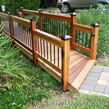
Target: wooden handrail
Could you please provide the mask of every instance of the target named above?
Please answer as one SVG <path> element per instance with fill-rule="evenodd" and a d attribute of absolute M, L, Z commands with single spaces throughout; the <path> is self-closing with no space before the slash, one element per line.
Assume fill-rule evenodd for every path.
<path fill-rule="evenodd" d="M 74 47 L 79 49 L 89 54 L 91 53 L 91 50 L 90 49 L 85 47 L 78 44 L 74 44 L 73 42 L 73 45 Z"/>
<path fill-rule="evenodd" d="M 81 31 L 88 33 L 92 34 L 91 33 L 92 31 L 92 27 L 87 26 L 75 23 L 74 25 L 73 23 L 73 29 Z"/>
<path fill-rule="evenodd" d="M 9 15 L 4 13 L 0 12 L 0 16 L 5 18 L 9 19 Z"/>
<path fill-rule="evenodd" d="M 24 12 L 22 13 L 28 13 L 29 14 L 41 16 L 54 19 L 60 20 L 64 21 L 71 22 L 71 18 L 68 16 L 59 15 L 48 13 L 42 12 L 44 13 L 40 13 L 37 11 L 29 10 L 25 9 L 21 10 Z"/>
<path fill-rule="evenodd" d="M 20 18 L 16 16 L 10 16 L 12 20 L 19 23 L 28 27 L 31 27 L 30 22 L 30 20 L 25 20 L 27 19 Z"/>
<path fill-rule="evenodd" d="M 39 16 L 39 13 L 40 12 L 31 10 L 23 9 L 23 12 L 28 14 L 37 15 Z"/>
<path fill-rule="evenodd" d="M 39 31 L 41 30 L 35 29 L 37 30 L 33 30 L 35 36 L 44 40 L 48 42 L 57 46 L 61 48 L 61 39 L 57 37 L 52 35 L 45 32 Z"/>
<path fill-rule="evenodd" d="M 44 17 L 55 19 L 64 21 L 71 22 L 71 17 L 67 16 L 59 15 L 48 13 L 44 13 L 44 12 L 40 14 Z"/>

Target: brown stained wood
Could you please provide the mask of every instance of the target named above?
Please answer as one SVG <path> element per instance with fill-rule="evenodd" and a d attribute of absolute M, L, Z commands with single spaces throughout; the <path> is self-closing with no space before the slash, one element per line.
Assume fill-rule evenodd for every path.
<path fill-rule="evenodd" d="M 70 62 L 70 67 L 68 68 L 71 68 L 75 65 L 79 63 L 79 62 L 85 58 L 85 56 L 81 56 L 75 59 L 72 59 L 74 60 Z"/>
<path fill-rule="evenodd" d="M 11 18 L 12 14 L 10 14 L 9 17 L 9 24 L 11 37 L 14 38 L 14 31 L 13 22 Z M 13 39 L 12 44 L 14 44 L 14 40 Z"/>
<path fill-rule="evenodd" d="M 36 56 L 47 64 L 60 73 L 61 73 L 61 69 L 46 59 L 36 52 Z"/>
<path fill-rule="evenodd" d="M 79 66 L 81 66 L 84 62 L 86 60 L 90 58 L 86 57 L 84 58 L 82 59 L 84 60 L 82 60 L 77 64 L 71 68 L 70 67 L 69 74 L 70 75 L 75 71 L 77 70 Z"/>
<path fill-rule="evenodd" d="M 22 16 L 22 13 L 20 12 L 18 12 L 19 16 Z"/>
<path fill-rule="evenodd" d="M 69 59 L 71 58 L 69 57 L 70 56 L 70 50 L 69 47 L 70 47 L 70 40 L 66 40 L 66 41 L 62 40 L 63 51 L 64 50 L 64 58 L 61 57 L 61 60 L 63 60 L 63 63 L 62 63 L 62 61 L 61 61 L 61 64 L 63 69 L 61 71 L 63 73 L 63 77 L 62 78 L 64 82 L 63 91 L 65 91 L 68 90 L 68 81 L 69 81 Z M 64 64 L 63 64 L 64 63 Z M 61 75 L 62 76 L 62 75 Z"/>
<path fill-rule="evenodd" d="M 17 45 L 18 47 L 19 45 L 19 49 L 27 56 L 32 60 L 33 60 L 33 54 L 20 44 L 19 43 L 15 41 L 15 42 Z"/>
<path fill-rule="evenodd" d="M 43 11 L 39 11 L 39 15 L 40 23 L 40 30 L 43 31 L 43 17 L 41 13 L 43 13 Z"/>
<path fill-rule="evenodd" d="M 32 53 L 32 49 L 28 48 L 27 45 L 26 45 L 18 39 L 15 37 L 14 36 L 14 40 L 24 47 L 29 51 Z"/>
<path fill-rule="evenodd" d="M 23 8 L 23 12 L 29 14 L 34 15 L 38 15 L 39 17 L 39 12 L 37 11 L 24 9 Z"/>
<path fill-rule="evenodd" d="M 0 12 L 0 17 L 6 18 L 9 19 L 9 15 L 4 13 Z"/>
<path fill-rule="evenodd" d="M 73 43 L 75 43 L 76 39 L 76 30 L 74 29 L 74 25 L 76 22 L 76 16 L 71 16 L 71 23 L 70 34 L 72 38 L 71 38 L 70 42 L 71 50 L 75 50 L 74 46 L 73 48 Z"/>
<path fill-rule="evenodd" d="M 73 45 L 74 47 L 79 49 L 89 54 L 91 53 L 91 50 L 80 45 L 76 44 L 73 43 Z"/>
<path fill-rule="evenodd" d="M 83 58 L 84 62 L 80 64 L 80 63 L 76 65 L 77 68 L 76 67 L 76 70 L 74 66 L 75 71 L 73 72 L 72 73 L 69 78 L 69 83 L 71 84 L 81 71 L 88 61 L 90 59 L 86 58 L 85 61 Z M 78 68 L 77 66 L 78 65 Z"/>
<path fill-rule="evenodd" d="M 61 39 L 57 37 L 55 37 L 52 35 L 45 32 L 40 31 L 40 30 L 37 29 L 33 31 L 35 36 L 44 40 L 57 46 L 61 48 Z"/>
<path fill-rule="evenodd" d="M 30 22 L 31 26 L 31 36 L 32 44 L 33 56 L 33 60 L 35 67 L 37 64 L 37 62 L 38 60 L 35 54 L 36 51 L 37 53 L 37 37 L 34 36 L 34 34 L 33 30 L 37 29 L 36 28 L 36 20 L 32 20 L 31 18 Z"/>
<path fill-rule="evenodd" d="M 76 89 L 70 84 L 69 85 L 69 90 L 73 92 L 74 93 L 78 90 Z"/>
<path fill-rule="evenodd" d="M 1 30 L 2 33 L 3 31 L 6 35 L 10 35 L 10 33 L 4 30 Z M 1 28 L 0 27 L 0 29 L 1 29 Z"/>
<path fill-rule="evenodd" d="M 16 16 L 11 16 L 11 19 L 14 21 L 19 23 L 28 27 L 31 27 L 30 22 L 30 20 L 25 20 L 27 19 L 20 18 Z"/>
<path fill-rule="evenodd" d="M 60 15 L 53 14 L 49 13 L 44 13 L 44 12 L 40 14 L 44 17 L 55 19 L 64 21 L 71 22 L 71 17 Z"/>
<path fill-rule="evenodd" d="M 94 60 L 96 60 L 96 56 L 97 48 L 98 36 L 98 31 L 99 27 L 92 27 L 92 32 L 96 33 L 95 34 L 95 36 L 92 36 L 91 39 L 91 53 L 90 58 Z"/>
<path fill-rule="evenodd" d="M 88 33 L 92 34 L 91 33 L 92 31 L 92 27 L 87 26 L 75 23 L 73 26 L 74 29 L 77 30 L 82 31 Z"/>
<path fill-rule="evenodd" d="M 76 89 L 78 90 L 81 84 L 84 80 L 90 70 L 94 64 L 95 62 L 95 60 L 91 60 L 91 58 L 87 63 L 82 70 L 78 75 L 71 85 L 72 86 Z"/>
<path fill-rule="evenodd" d="M 47 72 L 52 75 L 55 79 L 61 83 L 61 74 L 60 74 L 55 70 L 51 67 L 46 64 L 46 63 L 39 59 L 38 58 L 38 62 L 39 66 L 40 66 Z"/>

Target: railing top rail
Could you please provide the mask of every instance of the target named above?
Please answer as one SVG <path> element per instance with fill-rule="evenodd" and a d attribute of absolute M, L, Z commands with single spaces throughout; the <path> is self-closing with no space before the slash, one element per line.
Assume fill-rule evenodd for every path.
<path fill-rule="evenodd" d="M 37 29 L 33 31 L 35 36 L 44 40 L 48 42 L 57 46 L 61 48 L 61 39 L 57 37 L 47 33 L 39 30 Z"/>
<path fill-rule="evenodd" d="M 4 13 L 0 12 L 0 17 L 3 17 L 9 19 L 9 15 Z"/>
<path fill-rule="evenodd" d="M 75 23 L 76 24 L 73 24 L 74 29 L 88 33 L 90 33 L 91 35 L 92 31 L 92 27 L 87 26 Z"/>
<path fill-rule="evenodd" d="M 47 13 L 45 12 L 39 13 L 39 11 L 36 11 L 24 9 L 22 10 L 25 14 L 26 13 L 34 15 L 39 15 L 37 16 L 41 15 L 41 16 L 50 18 L 64 21 L 71 22 L 71 17 L 69 16 L 57 15 L 58 14 Z"/>
<path fill-rule="evenodd" d="M 39 13 L 44 17 L 46 17 L 59 20 L 70 22 L 71 22 L 71 17 L 68 16 L 58 15 L 50 13 L 48 13 L 42 12 L 44 13 Z"/>
<path fill-rule="evenodd" d="M 23 12 L 28 14 L 37 15 L 39 16 L 39 13 L 40 12 L 31 10 L 23 9 Z"/>
<path fill-rule="evenodd" d="M 19 23 L 28 27 L 31 27 L 30 20 L 25 20 L 27 19 L 20 18 L 16 16 L 10 16 L 12 20 Z"/>

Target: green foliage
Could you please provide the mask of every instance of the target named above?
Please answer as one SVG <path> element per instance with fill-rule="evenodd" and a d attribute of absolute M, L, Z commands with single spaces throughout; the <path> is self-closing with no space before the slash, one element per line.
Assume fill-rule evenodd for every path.
<path fill-rule="evenodd" d="M 21 87 L 20 85 L 26 81 L 28 81 L 29 78 L 24 74 L 24 66 L 25 68 L 24 64 L 23 66 L 21 61 L 17 62 L 19 61 L 16 61 L 16 57 L 18 56 L 19 52 L 18 47 L 17 49 L 14 45 L 12 48 L 11 42 L 12 44 L 12 40 L 7 36 L 6 37 L 3 33 L 1 34 L 0 35 L 0 82 L 1 86 L 0 87 L 1 89 L 5 88 L 12 89 L 20 89 Z"/>
<path fill-rule="evenodd" d="M 106 11 L 103 11 L 104 5 L 99 4 L 97 9 L 91 8 L 89 10 L 85 10 L 81 12 L 80 11 L 77 15 L 77 23 L 85 25 L 91 26 L 91 24 L 96 23 L 100 24 L 99 31 L 98 39 L 97 52 L 98 53 L 97 56 L 101 55 L 105 54 L 103 53 L 109 54 L 109 39 L 108 35 L 109 31 L 109 13 L 106 9 Z"/>
<path fill-rule="evenodd" d="M 13 12 L 11 13 L 16 14 L 16 10 L 20 8 L 22 6 L 26 9 L 37 10 L 39 8 L 40 4 L 40 0 L 7 0 L 9 1 L 5 0 L 2 0 L 2 4 L 6 5 L 5 6 L 6 12 L 4 13 Z"/>

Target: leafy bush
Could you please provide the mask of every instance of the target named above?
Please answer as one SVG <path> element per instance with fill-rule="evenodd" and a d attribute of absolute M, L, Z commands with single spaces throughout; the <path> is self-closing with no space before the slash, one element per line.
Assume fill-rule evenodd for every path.
<path fill-rule="evenodd" d="M 22 6 L 26 9 L 37 10 L 39 8 L 40 4 L 40 0 L 20 0 L 22 1 L 16 0 L 7 0 L 9 1 L 5 0 L 2 0 L 2 4 L 4 4 L 6 9 L 5 13 L 12 12 L 14 14 L 16 14 L 16 10 L 20 8 Z"/>
<path fill-rule="evenodd" d="M 91 24 L 96 23 L 100 24 L 98 38 L 97 53 L 98 53 L 97 56 L 105 54 L 109 54 L 109 39 L 108 35 L 109 31 L 109 12 L 107 10 L 103 11 L 104 7 L 105 6 L 100 4 L 97 9 L 91 8 L 89 10 L 85 10 L 81 12 L 80 11 L 77 15 L 77 23 L 85 25 L 91 26 Z M 106 5 L 105 7 L 107 7 Z"/>
<path fill-rule="evenodd" d="M 8 37 L 10 36 L 6 36 L 2 33 L 1 35 L 0 33 L 0 85 L 1 83 L 0 87 L 1 89 L 5 88 L 12 89 L 20 89 L 22 84 L 27 82 L 30 79 L 24 74 L 25 64 L 22 62 L 17 60 L 17 57 L 19 53 L 19 49 L 14 46 L 12 48 L 12 40 Z"/>

